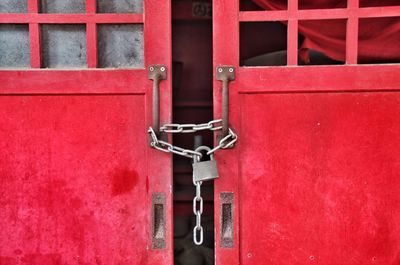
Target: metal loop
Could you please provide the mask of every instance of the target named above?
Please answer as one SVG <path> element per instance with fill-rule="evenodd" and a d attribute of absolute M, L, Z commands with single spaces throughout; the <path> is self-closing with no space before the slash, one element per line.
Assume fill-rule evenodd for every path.
<path fill-rule="evenodd" d="M 196 227 L 201 227 L 201 214 L 198 210 L 195 215 L 196 215 Z"/>
<path fill-rule="evenodd" d="M 198 226 L 194 227 L 193 232 L 193 242 L 197 245 L 202 245 L 203 241 L 203 227 L 196 227 Z M 200 239 L 198 240 L 197 234 L 198 230 L 199 232 Z"/>
<path fill-rule="evenodd" d="M 156 133 L 151 126 L 148 130 L 151 140 L 150 145 L 151 147 L 166 153 L 171 153 L 189 158 L 198 161 L 204 156 L 200 151 L 207 151 L 207 155 L 211 155 L 215 152 L 220 149 L 225 149 L 233 147 L 236 142 L 238 138 L 230 127 L 228 131 L 228 135 L 222 138 L 218 143 L 218 145 L 211 149 L 208 147 L 203 147 L 200 149 L 193 150 L 181 148 L 182 147 L 175 146 L 165 141 L 159 140 Z M 186 133 L 199 131 L 208 129 L 212 131 L 218 130 L 222 130 L 222 125 L 217 125 L 223 122 L 220 118 L 219 120 L 213 120 L 207 123 L 199 124 L 166 124 L 160 128 L 160 132 L 175 133 Z"/>
<path fill-rule="evenodd" d="M 196 196 L 193 200 L 193 212 L 196 216 L 198 212 L 201 214 L 203 213 L 203 199 L 202 197 L 198 198 Z M 199 202 L 199 209 L 196 208 L 198 208 L 197 206 L 197 202 Z"/>

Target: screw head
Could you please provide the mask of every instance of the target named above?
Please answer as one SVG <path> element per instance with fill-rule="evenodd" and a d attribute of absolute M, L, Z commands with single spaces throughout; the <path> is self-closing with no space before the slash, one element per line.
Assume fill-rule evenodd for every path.
<path fill-rule="evenodd" d="M 150 67 L 149 68 L 150 71 L 154 71 L 154 67 L 152 66 Z"/>
<path fill-rule="evenodd" d="M 235 70 L 233 68 L 229 68 L 229 72 L 231 73 Z"/>
<path fill-rule="evenodd" d="M 223 72 L 223 69 L 222 68 L 218 68 L 218 72 L 221 73 Z"/>
<path fill-rule="evenodd" d="M 162 73 L 163 72 L 166 70 L 165 67 L 161 67 L 160 69 Z"/>

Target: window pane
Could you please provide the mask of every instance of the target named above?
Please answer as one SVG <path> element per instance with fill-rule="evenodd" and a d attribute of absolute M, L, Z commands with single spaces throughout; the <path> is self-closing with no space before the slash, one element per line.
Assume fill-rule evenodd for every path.
<path fill-rule="evenodd" d="M 110 67 L 114 68 L 129 67 L 134 67 L 139 68 L 144 66 L 144 56 L 143 25 L 124 24 L 122 25 L 98 25 L 98 65 L 103 68 Z"/>
<path fill-rule="evenodd" d="M 143 11 L 143 0 L 97 0 L 97 9 L 99 13 L 142 13 Z"/>
<path fill-rule="evenodd" d="M 41 5 L 41 12 L 44 13 L 85 13 L 85 0 L 42 0 L 40 1 Z"/>
<path fill-rule="evenodd" d="M 242 22 L 240 25 L 240 62 L 241 66 L 283 66 L 287 64 L 287 26 L 282 22 Z"/>
<path fill-rule="evenodd" d="M 42 25 L 41 31 L 42 57 L 42 67 L 47 68 L 83 67 L 87 67 L 86 34 L 85 25 Z"/>
<path fill-rule="evenodd" d="M 2 24 L 0 27 L 0 67 L 30 67 L 30 54 L 28 25 L 18 25 Z"/>
<path fill-rule="evenodd" d="M 359 20 L 358 52 L 358 64 L 371 64 L 394 63 L 400 63 L 400 33 L 399 29 L 400 23 L 400 17 L 385 17 L 381 18 L 364 18 Z"/>
<path fill-rule="evenodd" d="M 0 0 L 0 13 L 27 13 L 27 0 Z"/>

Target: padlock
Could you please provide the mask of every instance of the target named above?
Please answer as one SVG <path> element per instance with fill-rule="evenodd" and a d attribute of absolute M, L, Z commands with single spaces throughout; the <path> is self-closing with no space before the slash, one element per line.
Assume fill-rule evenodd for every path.
<path fill-rule="evenodd" d="M 217 178 L 219 177 L 217 165 L 213 155 L 210 155 L 210 160 L 202 161 L 201 162 L 199 157 L 195 157 L 192 165 L 193 167 L 193 181 L 195 182 L 212 180 Z M 211 150 L 209 147 L 204 146 L 200 146 L 195 150 L 196 152 L 207 151 L 207 152 Z"/>

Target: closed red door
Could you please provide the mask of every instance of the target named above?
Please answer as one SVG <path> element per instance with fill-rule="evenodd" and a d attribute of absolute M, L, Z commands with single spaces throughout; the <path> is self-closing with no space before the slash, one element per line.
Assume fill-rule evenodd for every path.
<path fill-rule="evenodd" d="M 372 264 L 400 264 L 400 114 L 400 66 L 396 64 L 357 64 L 358 30 L 362 30 L 365 20 L 391 16 L 398 21 L 400 14 L 399 6 L 389 7 L 358 7 L 358 1 L 348 1 L 347 7 L 321 10 L 298 10 L 297 1 L 289 1 L 288 10 L 264 11 L 245 11 L 239 9 L 239 1 L 214 1 L 214 67 L 228 65 L 235 69 L 235 79 L 229 83 L 229 111 L 230 125 L 239 136 L 235 149 L 222 151 L 216 154 L 221 176 L 215 182 L 216 264 L 335 264 L 339 265 Z M 308 66 L 298 66 L 298 31 L 302 26 L 303 20 L 327 20 L 335 18 L 344 20 L 344 29 L 347 34 L 344 48 L 337 44 L 337 49 L 345 49 L 346 62 L 338 65 Z M 268 22 L 283 21 L 280 25 L 271 26 L 274 31 L 287 23 L 287 58 L 284 66 L 245 67 L 239 64 L 246 40 L 242 39 L 243 29 L 251 22 Z M 215 80 L 214 85 L 215 118 L 221 117 L 221 82 Z M 263 37 L 277 40 L 280 34 Z"/>
<path fill-rule="evenodd" d="M 147 78 L 150 65 L 165 65 L 168 77 L 160 83 L 160 119 L 163 123 L 171 121 L 171 61 L 170 0 L 121 1 L 85 0 L 79 1 L 19 1 L 8 1 L 0 6 L 0 149 L 0 264 L 172 264 L 171 201 L 171 157 L 149 148 L 147 130 L 152 124 L 152 81 Z"/>

